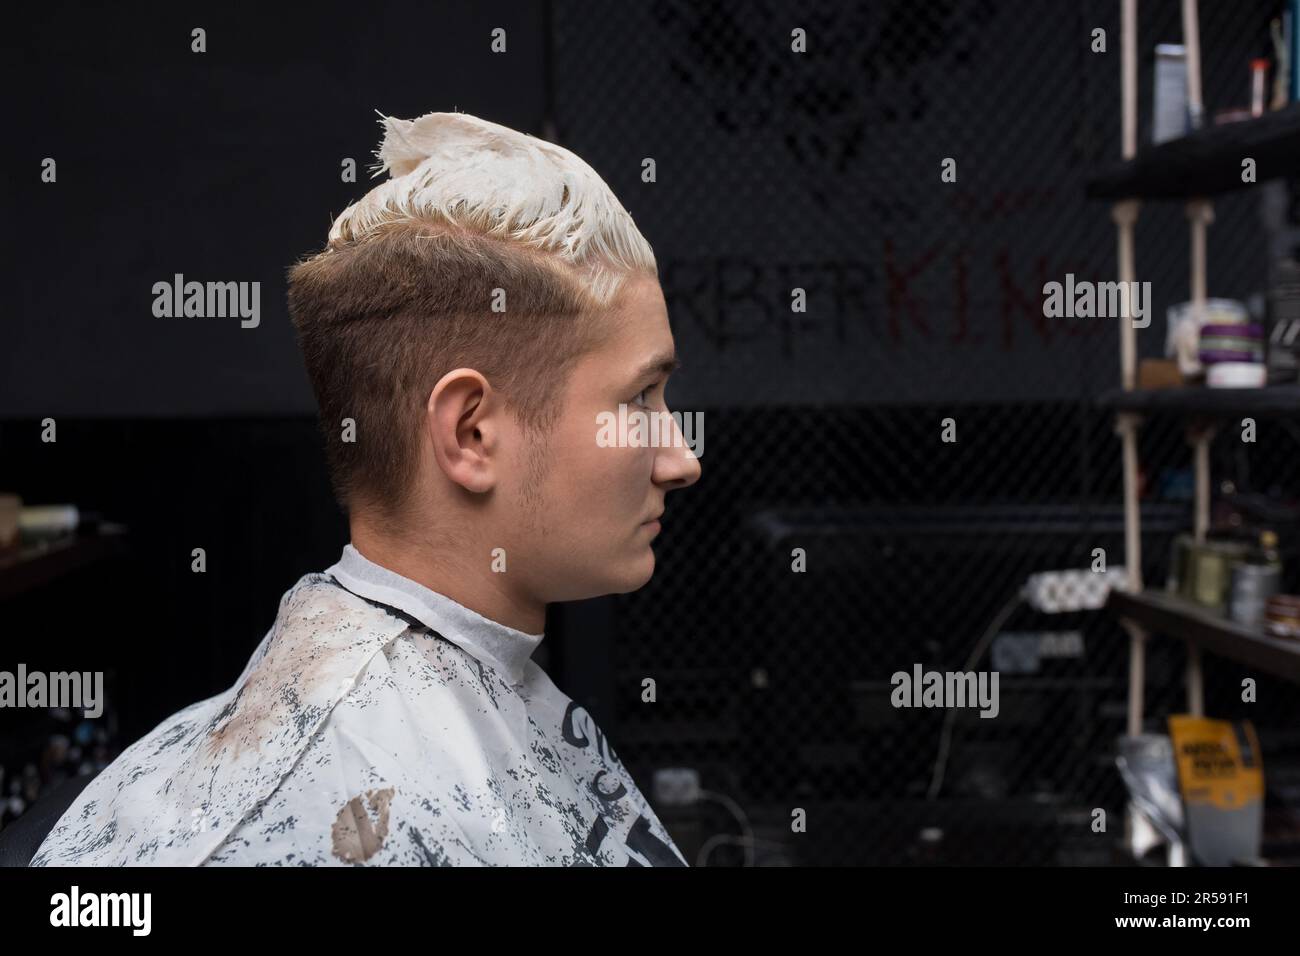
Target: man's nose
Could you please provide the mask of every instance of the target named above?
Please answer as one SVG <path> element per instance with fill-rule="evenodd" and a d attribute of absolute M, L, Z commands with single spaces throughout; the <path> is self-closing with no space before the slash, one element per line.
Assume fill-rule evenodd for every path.
<path fill-rule="evenodd" d="M 673 424 L 673 439 L 657 450 L 653 478 L 655 484 L 667 487 L 669 490 L 687 487 L 695 483 L 701 475 L 702 467 L 695 450 L 688 446 L 675 419 L 669 419 Z"/>

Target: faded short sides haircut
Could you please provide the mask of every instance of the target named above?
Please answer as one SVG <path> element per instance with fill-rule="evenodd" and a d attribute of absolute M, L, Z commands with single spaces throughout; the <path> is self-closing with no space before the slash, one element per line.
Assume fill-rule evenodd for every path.
<path fill-rule="evenodd" d="M 374 174 L 391 176 L 334 220 L 325 249 L 295 264 L 288 273 L 288 307 L 318 404 L 333 491 L 344 512 L 365 508 L 386 528 L 399 528 L 411 492 L 428 396 L 440 377 L 458 367 L 475 368 L 504 398 L 507 409 L 530 435 L 541 436 L 553 425 L 573 363 L 602 342 L 626 279 L 632 274 L 658 275 L 653 251 L 608 186 L 588 164 L 564 148 L 464 113 L 431 113 L 410 122 L 386 116 Z"/>

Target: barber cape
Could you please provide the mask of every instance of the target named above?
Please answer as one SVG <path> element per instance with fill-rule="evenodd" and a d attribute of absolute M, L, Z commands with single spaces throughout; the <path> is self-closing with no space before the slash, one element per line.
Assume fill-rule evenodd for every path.
<path fill-rule="evenodd" d="M 561 692 L 529 657 L 543 638 L 503 626 L 369 560 L 348 544 L 339 562 L 324 572 L 307 574 L 282 598 L 276 621 L 230 690 L 181 710 L 129 747 L 88 785 L 43 842 L 30 865 L 416 865 L 685 866 L 685 860 L 590 715 Z"/>

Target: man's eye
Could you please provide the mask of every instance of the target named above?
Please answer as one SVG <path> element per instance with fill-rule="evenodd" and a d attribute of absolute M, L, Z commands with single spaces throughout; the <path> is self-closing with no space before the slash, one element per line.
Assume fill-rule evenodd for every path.
<path fill-rule="evenodd" d="M 632 404 L 641 405 L 645 406 L 648 402 L 648 395 L 652 387 L 652 386 L 643 389 L 634 396 L 632 400 Z"/>

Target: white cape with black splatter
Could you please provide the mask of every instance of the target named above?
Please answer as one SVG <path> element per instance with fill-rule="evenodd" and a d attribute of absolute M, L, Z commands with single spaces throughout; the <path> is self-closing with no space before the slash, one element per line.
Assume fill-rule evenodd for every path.
<path fill-rule="evenodd" d="M 307 574 L 283 597 L 275 623 L 231 689 L 176 713 L 127 749 L 86 787 L 41 845 L 31 865 L 686 865 L 680 853 L 590 715 L 561 692 L 529 657 L 540 634 L 521 647 L 507 639 L 521 635 L 363 559 L 349 545 L 341 562 L 325 573 Z"/>

